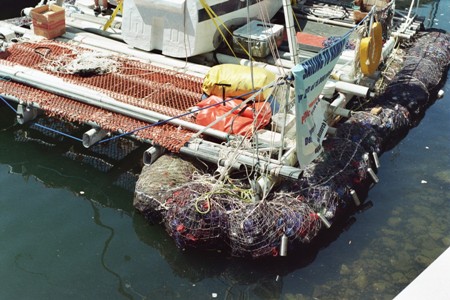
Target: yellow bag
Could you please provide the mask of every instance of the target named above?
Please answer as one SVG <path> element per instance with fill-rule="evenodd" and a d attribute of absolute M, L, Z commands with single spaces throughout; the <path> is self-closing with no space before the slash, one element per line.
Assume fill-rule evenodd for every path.
<path fill-rule="evenodd" d="M 206 75 L 203 82 L 202 88 L 203 92 L 210 96 L 212 95 L 228 98 L 238 97 L 236 98 L 246 99 L 253 96 L 252 89 L 251 71 L 250 67 L 246 66 L 230 64 L 225 64 L 212 67 Z M 253 70 L 253 74 L 254 90 L 258 90 L 263 87 L 268 85 L 276 80 L 276 74 L 262 68 L 254 67 Z M 266 90 L 255 98 L 255 101 L 263 101 L 269 97 L 272 91 L 272 88 Z"/>

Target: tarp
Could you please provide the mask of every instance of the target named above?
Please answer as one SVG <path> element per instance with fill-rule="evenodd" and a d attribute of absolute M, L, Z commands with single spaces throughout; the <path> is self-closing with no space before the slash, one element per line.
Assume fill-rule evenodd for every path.
<path fill-rule="evenodd" d="M 348 40 L 349 34 L 347 34 L 339 40 L 313 57 L 295 66 L 292 70 L 295 80 L 295 90 L 296 94 L 295 107 L 296 113 L 297 155 L 300 168 L 304 168 L 314 160 L 323 150 L 321 145 L 328 128 L 325 118 L 325 107 L 319 97 L 327 80 L 338 60 Z"/>

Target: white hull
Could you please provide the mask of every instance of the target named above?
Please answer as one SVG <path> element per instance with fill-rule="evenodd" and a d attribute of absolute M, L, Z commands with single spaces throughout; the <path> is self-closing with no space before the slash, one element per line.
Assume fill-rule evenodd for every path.
<path fill-rule="evenodd" d="M 124 4 L 124 9 L 122 29 L 122 35 L 125 42 L 133 47 L 147 51 L 160 50 L 163 55 L 174 57 L 189 57 L 215 50 L 222 41 L 222 36 L 198 0 L 167 0 L 163 1 L 153 0 L 126 0 Z M 220 25 L 222 21 L 228 28 L 243 25 L 247 20 L 247 8 L 244 1 L 236 0 L 215 0 L 211 1 L 205 1 L 219 17 L 220 21 L 216 19 L 216 23 Z M 282 5 L 281 1 L 265 0 L 250 6 L 250 19 L 272 18 Z"/>

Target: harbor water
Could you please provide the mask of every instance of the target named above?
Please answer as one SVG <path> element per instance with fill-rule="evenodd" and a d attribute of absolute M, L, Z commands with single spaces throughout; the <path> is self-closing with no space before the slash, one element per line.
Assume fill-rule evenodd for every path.
<path fill-rule="evenodd" d="M 67 139 L 54 138 L 51 142 L 43 142 L 30 127 L 16 124 L 14 112 L 0 101 L 0 299 L 362 299 L 391 299 L 404 288 L 450 245 L 450 80 L 442 88 L 446 94 L 428 109 L 419 124 L 411 130 L 401 142 L 381 156 L 380 182 L 369 191 L 365 210 L 357 212 L 325 232 L 313 243 L 283 257 L 252 261 L 233 258 L 216 251 L 181 251 L 160 225 L 150 225 L 132 207 L 132 192 L 133 178 L 119 176 L 135 164 L 138 168 L 143 149 L 136 147 L 129 158 L 106 172 L 87 160 L 67 153 L 77 153 L 79 142 Z M 425 17 L 425 26 L 450 30 L 450 1 L 421 1 L 420 14 Z M 10 0 L 11 4 L 0 13 L 0 19 L 17 15 L 24 3 Z"/>

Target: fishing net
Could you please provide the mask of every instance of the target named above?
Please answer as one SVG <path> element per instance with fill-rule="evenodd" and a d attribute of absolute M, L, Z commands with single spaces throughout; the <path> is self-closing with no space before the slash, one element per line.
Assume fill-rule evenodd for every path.
<path fill-rule="evenodd" d="M 322 46 L 325 48 L 327 48 L 333 45 L 337 42 L 341 40 L 341 37 L 335 36 L 331 36 L 322 42 Z M 356 44 L 354 41 L 350 40 L 345 44 L 345 49 L 348 50 L 355 50 L 356 46 Z"/>
<path fill-rule="evenodd" d="M 93 167 L 97 170 L 102 172 L 105 173 L 111 170 L 114 166 L 112 163 L 110 163 L 103 159 L 95 156 L 76 152 L 70 150 L 63 154 L 64 158 L 65 157 L 75 161 L 80 162 L 84 164 L 89 165 Z"/>
<path fill-rule="evenodd" d="M 387 86 L 385 92 L 372 102 L 375 104 L 384 107 L 395 107 L 396 105 L 400 105 L 408 109 L 409 113 L 414 116 L 418 116 L 423 113 L 425 108 L 429 101 L 429 93 L 425 85 L 417 79 L 413 78 L 396 78 Z"/>
<path fill-rule="evenodd" d="M 301 179 L 295 182 L 289 182 L 290 190 L 295 191 L 314 211 L 322 213 L 328 220 L 333 219 L 339 206 L 351 200 L 350 194 L 351 188 L 358 185 L 368 178 L 367 171 L 370 164 L 366 154 L 366 150 L 362 147 L 362 143 L 367 137 L 363 136 L 356 142 L 346 137 L 343 130 L 342 133 L 343 137 L 329 137 L 323 142 L 324 151 L 316 160 L 306 167 Z"/>
<path fill-rule="evenodd" d="M 250 256 L 255 258 L 270 255 L 277 255 L 282 236 L 286 235 L 290 240 L 297 240 L 303 242 L 308 242 L 316 235 L 321 226 L 316 207 L 312 204 L 319 198 L 318 193 L 323 191 L 322 200 L 315 203 L 317 207 L 324 207 L 329 198 L 324 188 L 320 187 L 315 189 L 314 200 L 294 193 L 278 192 L 261 201 L 255 201 L 253 197 L 253 191 L 240 183 L 222 182 L 209 175 L 196 175 L 191 182 L 170 190 L 170 196 L 166 201 L 167 212 L 165 213 L 164 224 L 167 231 L 174 239 L 178 247 L 183 248 L 189 247 L 216 248 L 226 243 L 234 256 Z"/>
<path fill-rule="evenodd" d="M 405 61 L 401 70 L 397 74 L 391 84 L 402 82 L 409 84 L 409 79 L 414 78 L 421 82 L 428 90 L 432 89 L 438 85 L 441 79 L 441 73 L 438 66 L 433 61 L 426 58 L 418 57 L 408 57 Z"/>
<path fill-rule="evenodd" d="M 30 126 L 30 128 L 41 133 L 43 135 L 51 138 L 56 141 L 60 141 L 64 140 L 64 136 L 59 133 L 61 132 L 67 134 L 72 134 L 80 130 L 81 125 L 76 123 L 66 122 L 60 120 L 56 118 L 49 117 L 47 118 L 39 118 L 34 121 Z M 51 130 L 46 129 L 50 128 Z"/>
<path fill-rule="evenodd" d="M 112 140 L 107 143 L 101 143 L 95 144 L 88 149 L 92 152 L 99 155 L 104 156 L 115 161 L 120 161 L 122 160 L 134 151 L 140 147 L 140 145 L 137 141 L 126 138 L 119 138 Z"/>
<path fill-rule="evenodd" d="M 138 177 L 135 173 L 131 171 L 126 171 L 128 172 L 123 172 L 118 176 L 114 182 L 114 186 L 115 185 L 124 189 L 125 190 L 132 192 L 135 190 L 135 187 Z"/>
<path fill-rule="evenodd" d="M 326 184 L 330 182 L 337 186 L 348 186 L 353 184 L 355 180 L 357 181 L 366 178 L 365 171 L 367 164 L 363 158 L 365 151 L 360 144 L 354 142 L 346 138 L 332 137 L 328 137 L 323 143 L 324 153 L 312 163 L 304 170 L 303 179 L 299 179 L 307 182 L 308 186 L 314 186 Z"/>
<path fill-rule="evenodd" d="M 412 124 L 430 103 L 430 90 L 438 86 L 441 74 L 436 62 L 447 57 L 447 49 L 435 51 L 435 47 L 448 44 L 448 36 L 434 35 L 427 37 L 419 37 L 425 41 L 431 40 L 441 44 L 428 45 L 414 56 L 410 53 L 402 68 L 396 75 L 391 77 L 384 93 L 369 103 L 360 111 L 354 111 L 349 119 L 336 125 L 336 135 L 327 137 L 322 145 L 324 150 L 320 156 L 305 168 L 301 178 L 285 180 L 271 193 L 261 200 L 256 200 L 255 193 L 251 187 L 251 177 L 248 173 L 248 180 L 219 180 L 211 175 L 190 174 L 186 172 L 178 183 L 165 189 L 166 184 L 161 175 L 156 178 L 151 174 L 180 173 L 179 168 L 170 172 L 167 167 L 144 168 L 142 182 L 138 182 L 136 194 L 144 193 L 144 186 L 147 190 L 146 201 L 152 201 L 152 210 L 158 210 L 164 217 L 163 222 L 168 233 L 172 236 L 179 247 L 209 247 L 228 246 L 232 255 L 256 257 L 278 255 L 282 239 L 285 235 L 291 243 L 295 241 L 306 243 L 315 237 L 323 226 L 334 221 L 339 209 L 353 203 L 352 191 L 364 186 L 368 182 L 377 180 L 373 170 L 369 153 L 381 153 L 395 143 L 411 128 Z M 433 58 L 421 56 L 429 50 L 438 54 Z"/>
<path fill-rule="evenodd" d="M 433 73 L 439 72 L 443 72 L 447 67 L 450 61 L 450 35 L 440 32 L 427 32 L 420 36 L 416 41 L 415 46 L 408 49 L 405 59 L 409 59 L 411 57 L 425 58 L 430 60 L 434 62 L 437 67 Z"/>
<path fill-rule="evenodd" d="M 159 221 L 163 216 L 167 209 L 165 204 L 173 195 L 172 189 L 190 181 L 193 175 L 197 170 L 191 163 L 178 157 L 170 155 L 163 155 L 149 166 L 144 166 L 136 184 L 135 193 L 133 203 L 136 209 L 142 213 L 149 221 Z"/>
<path fill-rule="evenodd" d="M 381 153 L 381 148 L 382 140 L 375 130 L 371 125 L 366 122 L 364 123 L 356 122 L 356 119 L 352 118 L 343 123 L 340 123 L 337 127 L 336 136 L 349 139 L 353 142 L 361 145 L 366 152 L 372 152 Z"/>
<path fill-rule="evenodd" d="M 41 67 L 45 70 L 56 73 L 75 74 L 82 76 L 91 76 L 117 72 L 122 65 L 120 63 L 116 58 L 110 55 L 98 53 L 81 53 L 75 57 L 71 57 L 68 60 L 66 56 L 62 56 L 58 59 L 54 59 L 53 61 L 47 62 Z"/>
<path fill-rule="evenodd" d="M 327 219 L 331 219 L 335 216 L 337 208 L 340 203 L 342 199 L 338 192 L 338 187 L 333 184 L 333 182 L 329 182 L 325 184 L 306 187 L 300 190 L 300 194 L 299 198 L 304 200 L 312 210 L 316 212 L 323 213 Z"/>
<path fill-rule="evenodd" d="M 380 137 L 380 146 L 382 151 L 385 150 L 386 143 L 393 140 L 407 132 L 411 126 L 410 115 L 409 111 L 401 105 L 396 104 L 391 107 L 383 107 L 378 115 L 373 114 L 369 111 L 358 111 L 353 113 L 351 117 L 347 121 L 347 123 L 355 124 L 359 124 L 365 127 L 370 127 L 375 131 L 377 136 Z M 338 126 L 338 132 L 341 130 Z"/>
<path fill-rule="evenodd" d="M 316 235 L 321 226 L 321 224 L 316 212 L 298 198 L 292 195 L 281 193 L 283 194 L 276 194 L 273 199 L 250 204 L 237 211 L 232 211 L 229 215 L 229 245 L 234 256 L 247 256 L 258 257 L 271 255 L 278 256 L 278 251 L 282 236 L 285 235 L 291 240 L 298 240 L 302 242 L 308 242 Z"/>
<path fill-rule="evenodd" d="M 214 184 L 208 180 L 198 180 L 184 185 L 180 187 L 170 191 L 171 197 L 165 202 L 168 208 L 165 216 L 164 223 L 167 231 L 174 239 L 178 247 L 183 249 L 188 246 L 193 247 L 200 247 L 217 246 L 224 241 L 222 238 L 227 227 L 228 214 L 226 208 L 228 204 L 232 204 L 237 200 L 221 190 L 217 190 Z"/>

